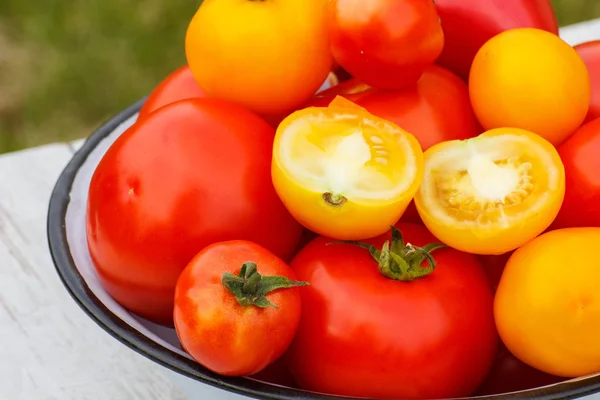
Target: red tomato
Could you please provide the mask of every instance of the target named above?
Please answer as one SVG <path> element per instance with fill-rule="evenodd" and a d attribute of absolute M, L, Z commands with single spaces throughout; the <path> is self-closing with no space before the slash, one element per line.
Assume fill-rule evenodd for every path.
<path fill-rule="evenodd" d="M 435 0 L 437 11 L 440 17 L 445 39 L 445 44 L 441 55 L 435 63 L 447 67 L 467 81 L 471 65 L 476 53 L 487 40 L 504 31 L 515 28 L 526 27 L 539 28 L 558 35 L 559 26 L 550 0 L 479 0 L 475 1 L 455 0 Z"/>
<path fill-rule="evenodd" d="M 474 395 L 488 395 L 499 394 L 535 388 L 560 382 L 566 379 L 547 374 L 543 372 L 533 368 L 522 362 L 506 349 L 506 348 L 501 342 L 499 348 L 493 367 L 481 386 L 480 386 Z"/>
<path fill-rule="evenodd" d="M 87 215 L 87 237 L 90 253 L 102 283 L 110 295 L 126 308 L 148 319 L 165 324 L 172 324 L 173 294 L 178 276 L 195 254 L 207 245 L 225 240 L 246 239 L 264 246 L 285 260 L 289 260 L 298 248 L 302 229 L 287 211 L 274 190 L 270 172 L 274 131 L 266 122 L 246 109 L 223 101 L 205 98 L 183 100 L 161 108 L 149 114 L 122 134 L 105 154 L 94 173 L 90 184 Z"/>
<path fill-rule="evenodd" d="M 396 239 L 390 246 L 396 255 L 408 261 L 409 270 L 403 275 L 395 263 L 375 262 L 369 251 L 352 244 L 331 244 L 331 239 L 319 236 L 297 254 L 290 264 L 299 279 L 310 283 L 301 293 L 303 312 L 296 336 L 285 357 L 290 371 L 301 388 L 330 394 L 374 398 L 450 398 L 470 395 L 484 379 L 494 360 L 498 340 L 493 317 L 493 298 L 487 278 L 476 256 L 448 248 L 436 249 L 432 255 L 438 265 L 432 270 L 414 246 L 425 246 L 426 250 L 433 251 L 427 244 L 437 241 L 422 225 L 398 223 L 407 245 Z M 379 249 L 391 238 L 389 233 L 366 241 Z M 386 252 L 374 252 L 378 259 L 386 259 Z M 431 273 L 421 277 L 413 275 Z"/>
<path fill-rule="evenodd" d="M 444 37 L 433 0 L 333 0 L 329 3 L 328 17 L 330 46 L 335 59 L 347 72 L 371 86 L 386 89 L 398 89 L 415 83 L 427 66 L 431 65 L 441 53 L 444 43 Z"/>
<path fill-rule="evenodd" d="M 180 100 L 192 98 L 200 98 L 207 97 L 203 90 L 200 88 L 194 79 L 188 66 L 184 65 L 174 71 L 169 75 L 153 90 L 144 103 L 138 115 L 141 117 L 163 106 L 174 102 Z"/>
<path fill-rule="evenodd" d="M 318 94 L 310 101 L 309 106 L 325 106 L 337 95 L 341 95 L 366 109 L 371 113 L 379 117 L 392 121 L 405 130 L 415 135 L 424 151 L 433 145 L 443 141 L 458 139 L 466 139 L 476 136 L 482 132 L 471 107 L 467 85 L 453 73 L 439 66 L 433 65 L 426 69 L 417 84 L 401 90 L 387 91 L 372 88 L 356 79 L 351 79 Z"/>
<path fill-rule="evenodd" d="M 600 227 L 600 177 L 598 173 L 600 169 L 600 117 L 583 125 L 563 143 L 557 148 L 565 169 L 566 188 L 565 195 L 560 211 L 553 224 L 552 228 L 579 227 Z"/>
<path fill-rule="evenodd" d="M 589 74 L 591 86 L 591 96 L 590 107 L 585 122 L 588 122 L 596 118 L 600 117 L 600 40 L 587 42 L 574 46 L 574 48 L 582 58 L 587 67 Z"/>
<path fill-rule="evenodd" d="M 252 242 L 237 240 L 217 243 L 206 247 L 195 256 L 179 277 L 175 290 L 174 323 L 181 345 L 197 362 L 216 373 L 231 376 L 245 376 L 258 373 L 279 358 L 288 347 L 294 336 L 300 319 L 301 303 L 298 286 L 305 286 L 306 282 L 298 282 L 292 269 L 273 253 Z"/>

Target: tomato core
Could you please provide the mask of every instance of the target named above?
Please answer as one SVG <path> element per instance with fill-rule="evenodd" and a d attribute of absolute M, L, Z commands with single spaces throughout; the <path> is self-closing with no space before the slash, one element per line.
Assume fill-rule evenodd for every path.
<path fill-rule="evenodd" d="M 492 147 L 495 143 L 502 142 L 502 139 L 494 139 L 487 143 L 481 142 L 481 148 L 470 146 L 456 148 L 453 155 L 439 160 L 431 169 L 439 197 L 436 197 L 445 203 L 445 209 L 455 217 L 461 220 L 465 220 L 485 222 L 502 221 L 506 219 L 505 208 L 520 207 L 532 193 L 534 188 L 532 172 L 534 160 L 526 153 L 516 153 L 513 146 L 505 146 L 505 151 Z M 543 180 L 542 176 L 536 177 Z"/>
<path fill-rule="evenodd" d="M 461 141 L 448 141 L 434 145 L 425 152 L 425 164 L 424 179 L 414 200 L 421 219 L 431 232 L 443 242 L 459 250 L 477 254 L 500 254 L 513 250 L 546 230 L 556 216 L 563 200 L 565 188 L 565 178 L 564 167 L 556 149 L 551 143 L 535 133 L 514 128 L 501 128 L 485 132 L 477 137 Z"/>
<path fill-rule="evenodd" d="M 288 169 L 295 175 L 302 178 L 308 186 L 321 193 L 325 204 L 336 207 L 345 203 L 348 198 L 368 200 L 392 197 L 406 190 L 411 182 L 404 179 L 406 175 L 406 162 L 403 156 L 403 148 L 408 145 L 375 123 L 371 124 L 366 120 L 361 121 L 357 125 L 358 115 L 338 113 L 334 118 L 325 119 L 321 114 L 317 113 L 295 121 L 290 125 L 283 145 L 289 161 Z"/>

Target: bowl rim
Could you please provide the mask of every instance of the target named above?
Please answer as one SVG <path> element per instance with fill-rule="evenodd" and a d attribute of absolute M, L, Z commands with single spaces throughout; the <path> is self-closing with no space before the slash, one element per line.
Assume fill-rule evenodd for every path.
<path fill-rule="evenodd" d="M 147 98 L 144 97 L 104 123 L 89 136 L 64 168 L 56 182 L 51 194 L 47 216 L 47 238 L 51 257 L 58 275 L 69 294 L 82 310 L 99 326 L 117 340 L 139 354 L 174 372 L 216 388 L 252 398 L 274 400 L 369 400 L 364 398 L 343 397 L 318 393 L 275 385 L 241 377 L 225 377 L 212 372 L 195 362 L 160 345 L 139 332 L 109 310 L 92 292 L 79 272 L 72 257 L 67 239 L 65 219 L 70 199 L 70 192 L 76 175 L 94 148 L 121 124 L 138 113 Z M 459 398 L 464 399 L 505 400 L 523 398 L 545 400 L 572 399 L 600 392 L 600 375 L 571 382 L 567 381 L 548 386 L 521 391 L 492 395 L 487 395 Z"/>

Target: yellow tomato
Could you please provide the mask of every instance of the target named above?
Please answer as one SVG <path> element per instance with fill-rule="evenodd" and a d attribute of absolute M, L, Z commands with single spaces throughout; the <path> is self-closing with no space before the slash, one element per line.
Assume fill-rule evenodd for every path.
<path fill-rule="evenodd" d="M 185 43 L 187 62 L 197 83 L 209 96 L 236 102 L 262 115 L 271 116 L 286 113 L 305 103 L 319 88 L 326 79 L 332 65 L 326 25 L 326 3 L 322 0 L 289 0 L 281 1 L 259 0 L 204 0 L 188 26 Z"/>
<path fill-rule="evenodd" d="M 415 199 L 416 208 L 424 223 L 437 238 L 451 247 L 467 252 L 479 254 L 501 254 L 513 250 L 543 232 L 553 221 L 562 205 L 565 189 L 565 176 L 564 167 L 554 146 L 538 135 L 518 128 L 500 128 L 488 131 L 473 139 L 446 141 L 433 146 L 425 152 L 425 169 L 423 181 Z"/>
<path fill-rule="evenodd" d="M 374 116 L 355 104 L 338 96 L 326 107 L 309 107 L 291 114 L 278 127 L 274 142 L 272 166 L 272 176 L 275 189 L 290 212 L 299 222 L 312 231 L 335 239 L 346 240 L 364 239 L 385 233 L 401 216 L 417 190 L 423 176 L 423 153 L 416 138 L 393 123 Z"/>
<path fill-rule="evenodd" d="M 536 238 L 515 251 L 506 265 L 495 296 L 494 311 L 497 328 L 504 344 L 520 360 L 537 369 L 553 375 L 565 377 L 578 377 L 600 372 L 600 253 L 598 249 L 600 242 L 600 228 L 568 228 L 548 232 Z"/>
<path fill-rule="evenodd" d="M 589 74 L 583 61 L 573 48 L 557 36 L 548 32 L 533 28 L 519 28 L 506 31 L 497 35 L 484 44 L 474 58 L 469 77 L 469 88 L 472 105 L 477 117 L 484 128 L 515 127 L 532 131 L 542 136 L 555 145 L 560 144 L 581 125 L 588 111 L 590 100 L 590 87 Z"/>

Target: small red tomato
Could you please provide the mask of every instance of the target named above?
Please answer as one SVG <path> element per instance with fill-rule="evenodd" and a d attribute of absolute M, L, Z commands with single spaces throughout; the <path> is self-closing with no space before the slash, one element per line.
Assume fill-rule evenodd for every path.
<path fill-rule="evenodd" d="M 174 323 L 177 334 L 182 346 L 197 362 L 216 373 L 231 376 L 245 376 L 258 373 L 276 360 L 285 352 L 293 338 L 299 322 L 301 311 L 300 293 L 297 286 L 305 286 L 306 282 L 298 282 L 292 269 L 273 253 L 252 242 L 237 240 L 217 243 L 206 247 L 196 255 L 183 271 L 177 282 L 175 293 Z"/>
<path fill-rule="evenodd" d="M 285 356 L 290 371 L 301 388 L 322 393 L 369 398 L 450 398 L 470 395 L 481 383 L 490 369 L 496 353 L 498 339 L 493 317 L 493 298 L 487 278 L 477 256 L 448 248 L 440 248 L 432 234 L 422 225 L 399 223 L 393 231 L 361 243 L 333 243 L 332 239 L 320 236 L 303 248 L 290 263 L 299 279 L 310 283 L 301 293 L 303 311 L 296 336 Z"/>
<path fill-rule="evenodd" d="M 153 321 L 167 325 L 172 324 L 173 296 L 178 276 L 198 251 L 215 242 L 240 239 L 253 241 L 275 253 L 285 261 L 291 260 L 298 248 L 303 228 L 289 213 L 277 195 L 271 179 L 271 164 L 274 130 L 261 118 L 240 106 L 221 100 L 205 98 L 182 100 L 160 108 L 139 120 L 116 140 L 102 158 L 91 179 L 86 216 L 88 248 L 101 282 L 111 296 L 128 310 Z"/>
<path fill-rule="evenodd" d="M 476 396 L 499 394 L 530 389 L 557 383 L 566 380 L 566 378 L 557 377 L 543 372 L 529 366 L 517 359 L 501 342 L 496 358 L 495 362 L 490 372 L 482 384 L 475 393 Z"/>
<path fill-rule="evenodd" d="M 329 2 L 328 17 L 328 26 L 331 51 L 335 59 L 348 73 L 371 86 L 386 89 L 399 89 L 415 83 L 427 67 L 432 64 L 440 54 L 444 45 L 444 36 L 433 0 L 333 0 Z"/>
<path fill-rule="evenodd" d="M 575 45 L 574 48 L 578 53 L 585 63 L 589 73 L 591 88 L 591 98 L 590 105 L 586 119 L 584 122 L 588 122 L 599 117 L 600 117 L 600 40 L 596 40 Z"/>
<path fill-rule="evenodd" d="M 203 90 L 196 83 L 188 66 L 184 65 L 171 73 L 153 90 L 144 103 L 138 115 L 142 117 L 151 112 L 163 106 L 174 102 L 180 100 L 192 98 L 200 98 L 207 97 Z"/>
<path fill-rule="evenodd" d="M 363 107 L 376 116 L 393 122 L 416 137 L 424 151 L 433 145 L 443 141 L 475 137 L 482 132 L 472 109 L 467 85 L 457 76 L 443 67 L 432 65 L 425 70 L 416 84 L 400 90 L 388 91 L 372 88 L 357 79 L 351 79 L 318 94 L 307 104 L 311 106 L 325 106 L 331 102 L 336 95 L 340 95 Z"/>
<path fill-rule="evenodd" d="M 600 169 L 600 117 L 583 125 L 563 143 L 557 148 L 565 169 L 565 181 L 566 187 L 564 199 L 558 215 L 553 223 L 551 228 L 582 227 L 600 227 L 600 177 L 598 173 Z"/>
<path fill-rule="evenodd" d="M 450 69 L 466 81 L 475 55 L 485 42 L 501 32 L 514 28 L 529 27 L 542 29 L 558 35 L 559 29 L 557 19 L 550 0 L 435 0 L 437 11 L 440 17 L 444 35 L 444 49 L 436 63 Z"/>

